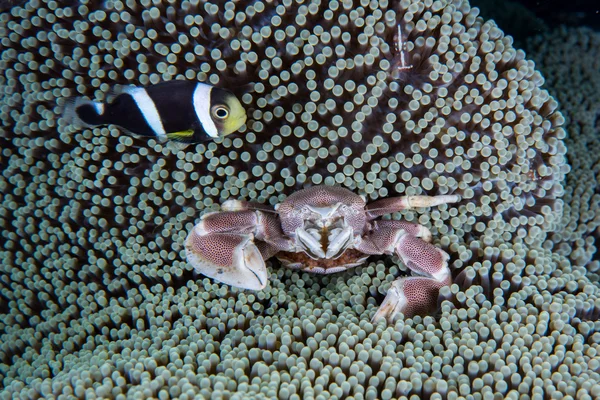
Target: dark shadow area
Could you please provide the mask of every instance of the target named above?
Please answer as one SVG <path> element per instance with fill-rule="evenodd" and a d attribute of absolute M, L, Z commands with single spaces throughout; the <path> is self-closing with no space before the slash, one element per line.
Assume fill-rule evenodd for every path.
<path fill-rule="evenodd" d="M 587 26 L 600 32 L 600 2 L 585 0 L 562 1 L 558 0 L 508 0 L 504 1 L 490 0 L 471 0 L 470 5 L 480 8 L 483 19 L 493 19 L 505 33 L 513 36 L 517 48 L 522 48 L 524 43 L 527 38 L 545 31 L 552 30 L 561 25 L 572 26 Z"/>

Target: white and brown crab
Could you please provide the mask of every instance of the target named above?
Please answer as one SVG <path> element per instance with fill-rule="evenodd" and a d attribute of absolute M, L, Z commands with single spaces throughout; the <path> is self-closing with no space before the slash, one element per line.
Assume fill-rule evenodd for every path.
<path fill-rule="evenodd" d="M 393 282 L 383 303 L 373 317 L 373 322 L 383 318 L 390 321 L 399 313 L 414 315 L 434 305 L 440 288 L 451 283 L 451 275 L 447 264 L 449 255 L 431 244 L 431 231 L 422 225 L 396 220 L 376 220 L 379 216 L 410 208 L 435 206 L 460 201 L 457 195 L 395 197 L 378 200 L 368 205 L 362 197 L 344 188 L 328 186 L 315 186 L 294 193 L 273 209 L 262 204 L 230 199 L 222 204 L 222 211 L 205 214 L 189 234 L 185 242 L 187 259 L 199 273 L 235 287 L 258 290 L 266 287 L 268 278 L 265 261 L 275 255 L 285 266 L 307 272 L 327 274 L 341 271 L 362 264 L 371 255 L 396 254 L 417 276 L 403 277 Z"/>

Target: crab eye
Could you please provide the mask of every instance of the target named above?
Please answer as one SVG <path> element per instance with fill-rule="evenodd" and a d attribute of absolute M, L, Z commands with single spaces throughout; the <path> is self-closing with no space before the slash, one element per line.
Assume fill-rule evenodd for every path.
<path fill-rule="evenodd" d="M 229 114 L 229 110 L 227 107 L 223 106 L 215 106 L 212 111 L 213 115 L 217 118 L 222 120 L 227 118 Z"/>

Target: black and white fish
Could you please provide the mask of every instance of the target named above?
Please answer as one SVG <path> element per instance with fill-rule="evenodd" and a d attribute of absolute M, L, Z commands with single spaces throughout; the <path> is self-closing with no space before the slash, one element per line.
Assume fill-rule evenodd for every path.
<path fill-rule="evenodd" d="M 244 108 L 235 95 L 227 90 L 195 81 L 173 80 L 146 87 L 126 86 L 119 90 L 117 95 L 110 102 L 104 103 L 80 97 L 67 102 L 63 117 L 70 123 L 77 123 L 89 127 L 101 125 L 114 124 L 134 134 L 162 138 L 187 143 L 201 142 L 230 134 L 236 131 L 245 123 L 247 116 Z"/>

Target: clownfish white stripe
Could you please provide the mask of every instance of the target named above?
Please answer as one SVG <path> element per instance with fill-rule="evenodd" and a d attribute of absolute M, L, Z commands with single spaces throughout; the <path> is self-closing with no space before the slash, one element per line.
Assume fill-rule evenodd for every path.
<path fill-rule="evenodd" d="M 216 126 L 210 115 L 211 105 L 211 94 L 212 86 L 207 85 L 202 83 L 198 83 L 193 94 L 193 106 L 197 116 L 205 131 L 210 137 L 215 138 L 219 136 L 219 134 Z"/>
<path fill-rule="evenodd" d="M 157 107 L 144 88 L 129 87 L 124 90 L 124 92 L 129 94 L 134 100 L 141 113 L 148 125 L 157 136 L 162 137 L 166 137 L 166 132 L 163 126 L 162 121 L 158 112 Z"/>

